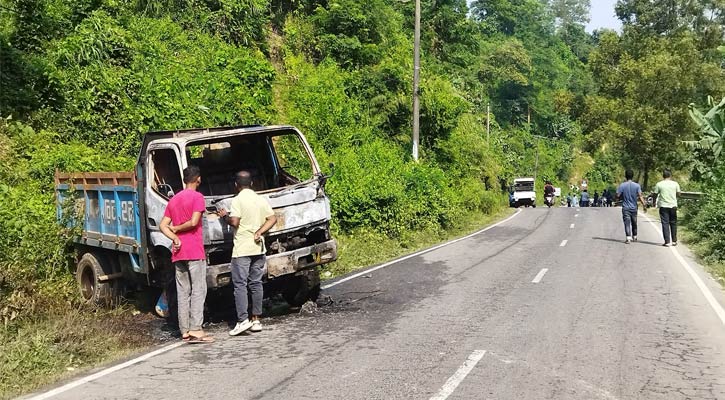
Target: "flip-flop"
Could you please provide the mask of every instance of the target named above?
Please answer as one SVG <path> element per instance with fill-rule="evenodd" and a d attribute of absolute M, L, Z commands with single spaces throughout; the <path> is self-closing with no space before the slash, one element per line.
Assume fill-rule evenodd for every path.
<path fill-rule="evenodd" d="M 212 343 L 215 341 L 213 337 L 209 336 L 198 337 L 196 336 L 190 335 L 188 341 L 186 342 L 191 344 L 206 343 Z"/>

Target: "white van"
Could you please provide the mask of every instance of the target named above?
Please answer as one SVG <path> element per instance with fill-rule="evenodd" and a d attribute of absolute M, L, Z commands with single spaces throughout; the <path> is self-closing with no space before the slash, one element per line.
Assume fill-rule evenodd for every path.
<path fill-rule="evenodd" d="M 529 207 L 528 206 L 536 207 L 536 203 L 535 182 L 534 178 L 518 178 L 514 180 L 513 190 L 514 188 L 513 197 L 510 205 L 517 208 L 521 206 Z"/>

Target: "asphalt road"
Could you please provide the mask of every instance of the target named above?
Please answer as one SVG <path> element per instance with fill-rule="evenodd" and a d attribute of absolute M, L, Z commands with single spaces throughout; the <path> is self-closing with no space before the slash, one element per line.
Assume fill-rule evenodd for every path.
<path fill-rule="evenodd" d="M 725 399 L 725 326 L 671 249 L 660 247 L 660 234 L 640 217 L 640 242 L 625 246 L 619 208 L 526 209 L 509 221 L 482 234 L 358 277 L 323 291 L 333 303 L 322 306 L 312 315 L 290 314 L 266 319 L 265 332 L 229 338 L 224 331 L 214 332 L 218 342 L 210 345 L 184 345 L 56 395 L 55 399 L 569 399 Z M 724 305 L 721 289 L 696 266 L 694 267 L 719 302 Z M 689 260 L 688 251 L 680 246 L 679 251 Z"/>

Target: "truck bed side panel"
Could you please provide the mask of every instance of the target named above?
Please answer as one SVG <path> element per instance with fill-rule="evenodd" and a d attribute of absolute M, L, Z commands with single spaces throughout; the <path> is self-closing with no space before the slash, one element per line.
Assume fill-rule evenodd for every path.
<path fill-rule="evenodd" d="M 138 201 L 134 175 L 130 173 L 88 173 L 84 174 L 56 174 L 56 192 L 58 203 L 58 216 L 62 221 L 64 204 L 71 194 L 82 207 L 75 206 L 77 211 L 82 208 L 82 232 L 77 241 L 82 244 L 135 254 L 139 254 L 141 241 L 140 232 Z"/>

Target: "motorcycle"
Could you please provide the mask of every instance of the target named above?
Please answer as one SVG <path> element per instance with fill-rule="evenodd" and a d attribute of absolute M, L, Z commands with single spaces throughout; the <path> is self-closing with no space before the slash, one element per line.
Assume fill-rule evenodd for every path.
<path fill-rule="evenodd" d="M 550 208 L 554 205 L 554 196 L 552 195 L 548 195 L 544 197 L 544 204 Z"/>

